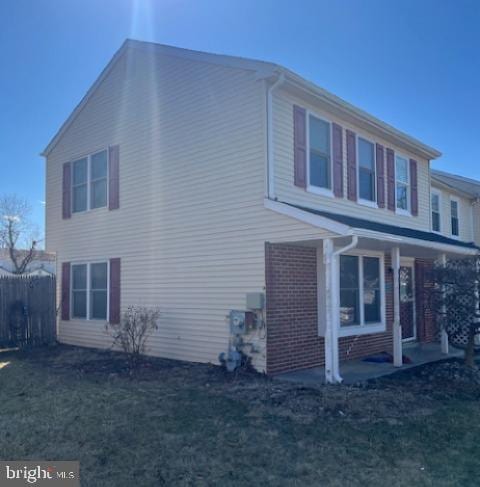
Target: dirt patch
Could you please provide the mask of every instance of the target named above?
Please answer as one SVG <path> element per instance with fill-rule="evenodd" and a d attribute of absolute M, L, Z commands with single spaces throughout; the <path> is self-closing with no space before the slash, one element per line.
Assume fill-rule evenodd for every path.
<path fill-rule="evenodd" d="M 213 396 L 232 399 L 249 405 L 257 415 L 269 414 L 290 419 L 298 423 L 309 424 L 321 418 L 329 419 L 333 418 L 352 423 L 374 423 L 401 424 L 406 420 L 434 414 L 442 403 L 453 397 L 461 396 L 473 400 L 480 398 L 480 371 L 468 369 L 457 359 L 420 366 L 362 384 L 347 386 L 325 386 L 309 387 L 293 383 L 276 381 L 250 370 L 241 370 L 230 374 L 220 367 L 207 364 L 196 364 L 146 356 L 133 374 L 129 371 L 127 359 L 122 353 L 110 351 L 100 351 L 64 346 L 58 346 L 47 350 L 36 350 L 29 352 L 21 352 L 26 358 L 59 373 L 73 372 L 77 375 L 99 381 L 103 380 L 126 379 L 138 382 L 156 382 L 174 387 L 195 387 Z"/>

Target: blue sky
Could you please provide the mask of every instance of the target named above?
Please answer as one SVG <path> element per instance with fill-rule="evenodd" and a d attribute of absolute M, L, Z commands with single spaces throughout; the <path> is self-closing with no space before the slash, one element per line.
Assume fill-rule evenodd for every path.
<path fill-rule="evenodd" d="M 480 29 L 480 3 L 476 0 L 290 0 L 76 0 L 0 0 L 0 193 L 16 193 L 29 199 L 34 209 L 34 219 L 43 227 L 44 163 L 39 154 L 124 40 L 129 37 L 196 49 L 268 60 L 282 64 L 350 102 L 442 151 L 443 157 L 434 163 L 434 167 L 480 179 L 480 158 L 476 156 L 477 142 L 480 137 Z"/>

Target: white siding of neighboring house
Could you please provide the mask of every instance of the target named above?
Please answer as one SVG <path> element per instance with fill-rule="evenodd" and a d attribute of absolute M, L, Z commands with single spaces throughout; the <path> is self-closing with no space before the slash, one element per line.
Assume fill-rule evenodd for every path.
<path fill-rule="evenodd" d="M 474 214 L 472 206 L 472 200 L 452 191 L 450 191 L 432 182 L 432 191 L 440 194 L 441 210 L 441 224 L 440 233 L 448 237 L 452 237 L 451 230 L 451 219 L 450 202 L 452 198 L 457 200 L 459 204 L 459 239 L 465 241 L 470 242 L 475 240 L 475 233 Z M 480 240 L 477 235 L 477 242 L 479 244 Z M 480 214 L 477 214 L 477 218 L 479 218 Z"/>
<path fill-rule="evenodd" d="M 30 273 L 41 270 L 46 271 L 46 274 L 55 274 L 55 262 L 50 260 L 35 260 L 28 264 L 25 272 Z M 12 273 L 14 269 L 14 265 L 10 259 L 4 259 L 0 258 L 0 269 L 4 270 L 8 273 Z"/>
<path fill-rule="evenodd" d="M 399 148 L 384 140 L 368 133 L 327 112 L 321 105 L 313 105 L 292 95 L 284 90 L 277 90 L 273 98 L 275 154 L 276 163 L 275 170 L 275 181 L 276 195 L 279 200 L 292 202 L 301 205 L 335 213 L 347 214 L 355 217 L 374 220 L 389 224 L 430 231 L 429 162 L 410 152 Z M 346 128 L 361 136 L 390 148 L 409 158 L 414 158 L 418 163 L 418 217 L 400 215 L 387 209 L 372 208 L 347 199 Z M 344 198 L 338 198 L 314 194 L 294 185 L 293 150 L 293 108 L 294 104 L 304 107 L 313 113 L 332 122 L 336 122 L 343 127 L 344 175 Z M 386 205 L 387 203 L 387 191 L 385 190 Z M 385 156 L 385 172 L 386 170 L 386 154 Z"/>
<path fill-rule="evenodd" d="M 188 61 L 165 55 L 154 57 L 141 49 L 132 58 L 122 57 L 50 153 L 47 164 L 46 249 L 57 253 L 58 276 L 63 262 L 88 261 L 121 257 L 121 301 L 123 310 L 128 305 L 157 306 L 161 311 L 160 328 L 150 340 L 148 353 L 170 358 L 216 363 L 218 354 L 227 349 L 229 331 L 226 316 L 230 309 L 245 309 L 245 293 L 265 290 L 264 241 L 296 241 L 321 238 L 328 234 L 311 226 L 273 213 L 263 208 L 266 143 L 265 130 L 265 86 L 252 72 L 210 64 Z M 114 144 L 120 144 L 120 209 L 112 211 L 102 208 L 62 220 L 62 163 Z M 101 321 L 70 320 L 59 323 L 59 338 L 62 342 L 86 346 L 105 347 L 112 344 Z M 265 370 L 265 355 L 261 353 L 254 356 L 256 368 Z M 61 277 L 58 281 L 59 301 Z"/>
<path fill-rule="evenodd" d="M 472 208 L 473 230 L 473 235 L 474 241 L 477 246 L 480 246 L 480 202 L 476 201 L 472 203 Z"/>

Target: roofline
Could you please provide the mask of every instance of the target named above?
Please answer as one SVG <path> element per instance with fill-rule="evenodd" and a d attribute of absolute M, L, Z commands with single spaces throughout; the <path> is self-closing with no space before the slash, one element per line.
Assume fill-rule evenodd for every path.
<path fill-rule="evenodd" d="M 349 115 L 358 122 L 363 122 L 371 130 L 385 134 L 390 138 L 402 143 L 429 160 L 438 158 L 442 153 L 425 144 L 349 103 L 290 70 L 276 63 L 220 54 L 216 54 L 132 39 L 126 39 L 63 124 L 40 155 L 47 157 L 64 133 L 85 105 L 94 92 L 107 76 L 117 61 L 128 48 L 145 48 L 154 49 L 164 54 L 242 69 L 255 71 L 259 74 L 259 78 L 268 78 L 283 73 L 291 84 L 312 95 L 345 114 Z"/>
<path fill-rule="evenodd" d="M 378 118 L 351 104 L 330 92 L 309 81 L 297 74 L 281 66 L 277 67 L 284 73 L 286 77 L 291 83 L 296 84 L 302 89 L 309 92 L 334 108 L 351 116 L 357 121 L 362 122 L 367 125 L 370 129 L 377 132 L 381 132 L 394 139 L 413 149 L 428 160 L 432 160 L 442 156 L 441 152 L 430 146 L 384 122 Z"/>
<path fill-rule="evenodd" d="M 463 176 L 457 175 L 442 171 L 431 169 L 431 179 L 435 181 L 435 183 L 440 184 L 444 186 L 457 192 L 467 196 L 472 199 L 480 198 L 480 181 L 469 178 Z M 475 185 L 478 187 L 478 192 L 474 193 L 461 189 L 443 180 L 438 178 L 437 176 L 444 176 L 444 177 Z"/>
<path fill-rule="evenodd" d="M 56 145 L 61 137 L 84 107 L 90 98 L 109 73 L 113 68 L 117 61 L 128 47 L 129 40 L 127 39 L 122 44 L 88 90 L 83 97 L 57 131 L 48 144 L 40 154 L 40 155 L 46 158 Z"/>
<path fill-rule="evenodd" d="M 431 186 L 434 188 L 438 188 L 446 190 L 456 194 L 467 199 L 474 199 L 477 197 L 471 193 L 467 192 L 456 187 L 444 181 L 440 180 L 436 178 L 432 175 L 431 178 Z"/>

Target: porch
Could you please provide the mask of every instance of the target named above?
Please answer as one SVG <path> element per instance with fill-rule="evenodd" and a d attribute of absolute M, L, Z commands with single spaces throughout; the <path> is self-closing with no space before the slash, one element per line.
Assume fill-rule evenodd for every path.
<path fill-rule="evenodd" d="M 392 362 L 372 362 L 362 359 L 350 360 L 342 363 L 342 376 L 344 384 L 353 384 L 370 380 L 389 375 L 411 368 L 417 367 L 424 364 L 436 362 L 458 357 L 462 357 L 464 351 L 450 347 L 448 353 L 443 353 L 437 343 L 412 343 L 403 345 L 403 354 L 405 358 L 402 368 L 395 367 Z M 274 375 L 274 379 L 291 382 L 302 383 L 306 385 L 317 385 L 325 383 L 325 366 L 319 366 L 311 368 L 282 373 Z"/>
<path fill-rule="evenodd" d="M 449 258 L 457 258 L 477 253 L 477 248 L 473 244 L 458 241 L 436 234 L 308 209 L 279 204 L 273 208 L 331 232 L 331 236 L 303 241 L 266 243 L 267 349 L 267 373 L 273 376 L 292 373 L 296 378 L 300 372 L 292 372 L 304 369 L 321 382 L 338 383 L 387 374 L 400 367 L 406 367 L 450 357 L 448 338 L 445 332 L 439 333 L 435 323 L 435 312 L 428 303 L 428 289 L 434 287 L 431 270 L 436 260 L 443 263 Z M 391 353 L 393 364 L 369 364 L 361 359 L 382 352 Z M 413 357 L 409 357 L 405 352 L 410 346 Z M 410 359 L 405 364 L 404 355 Z"/>

